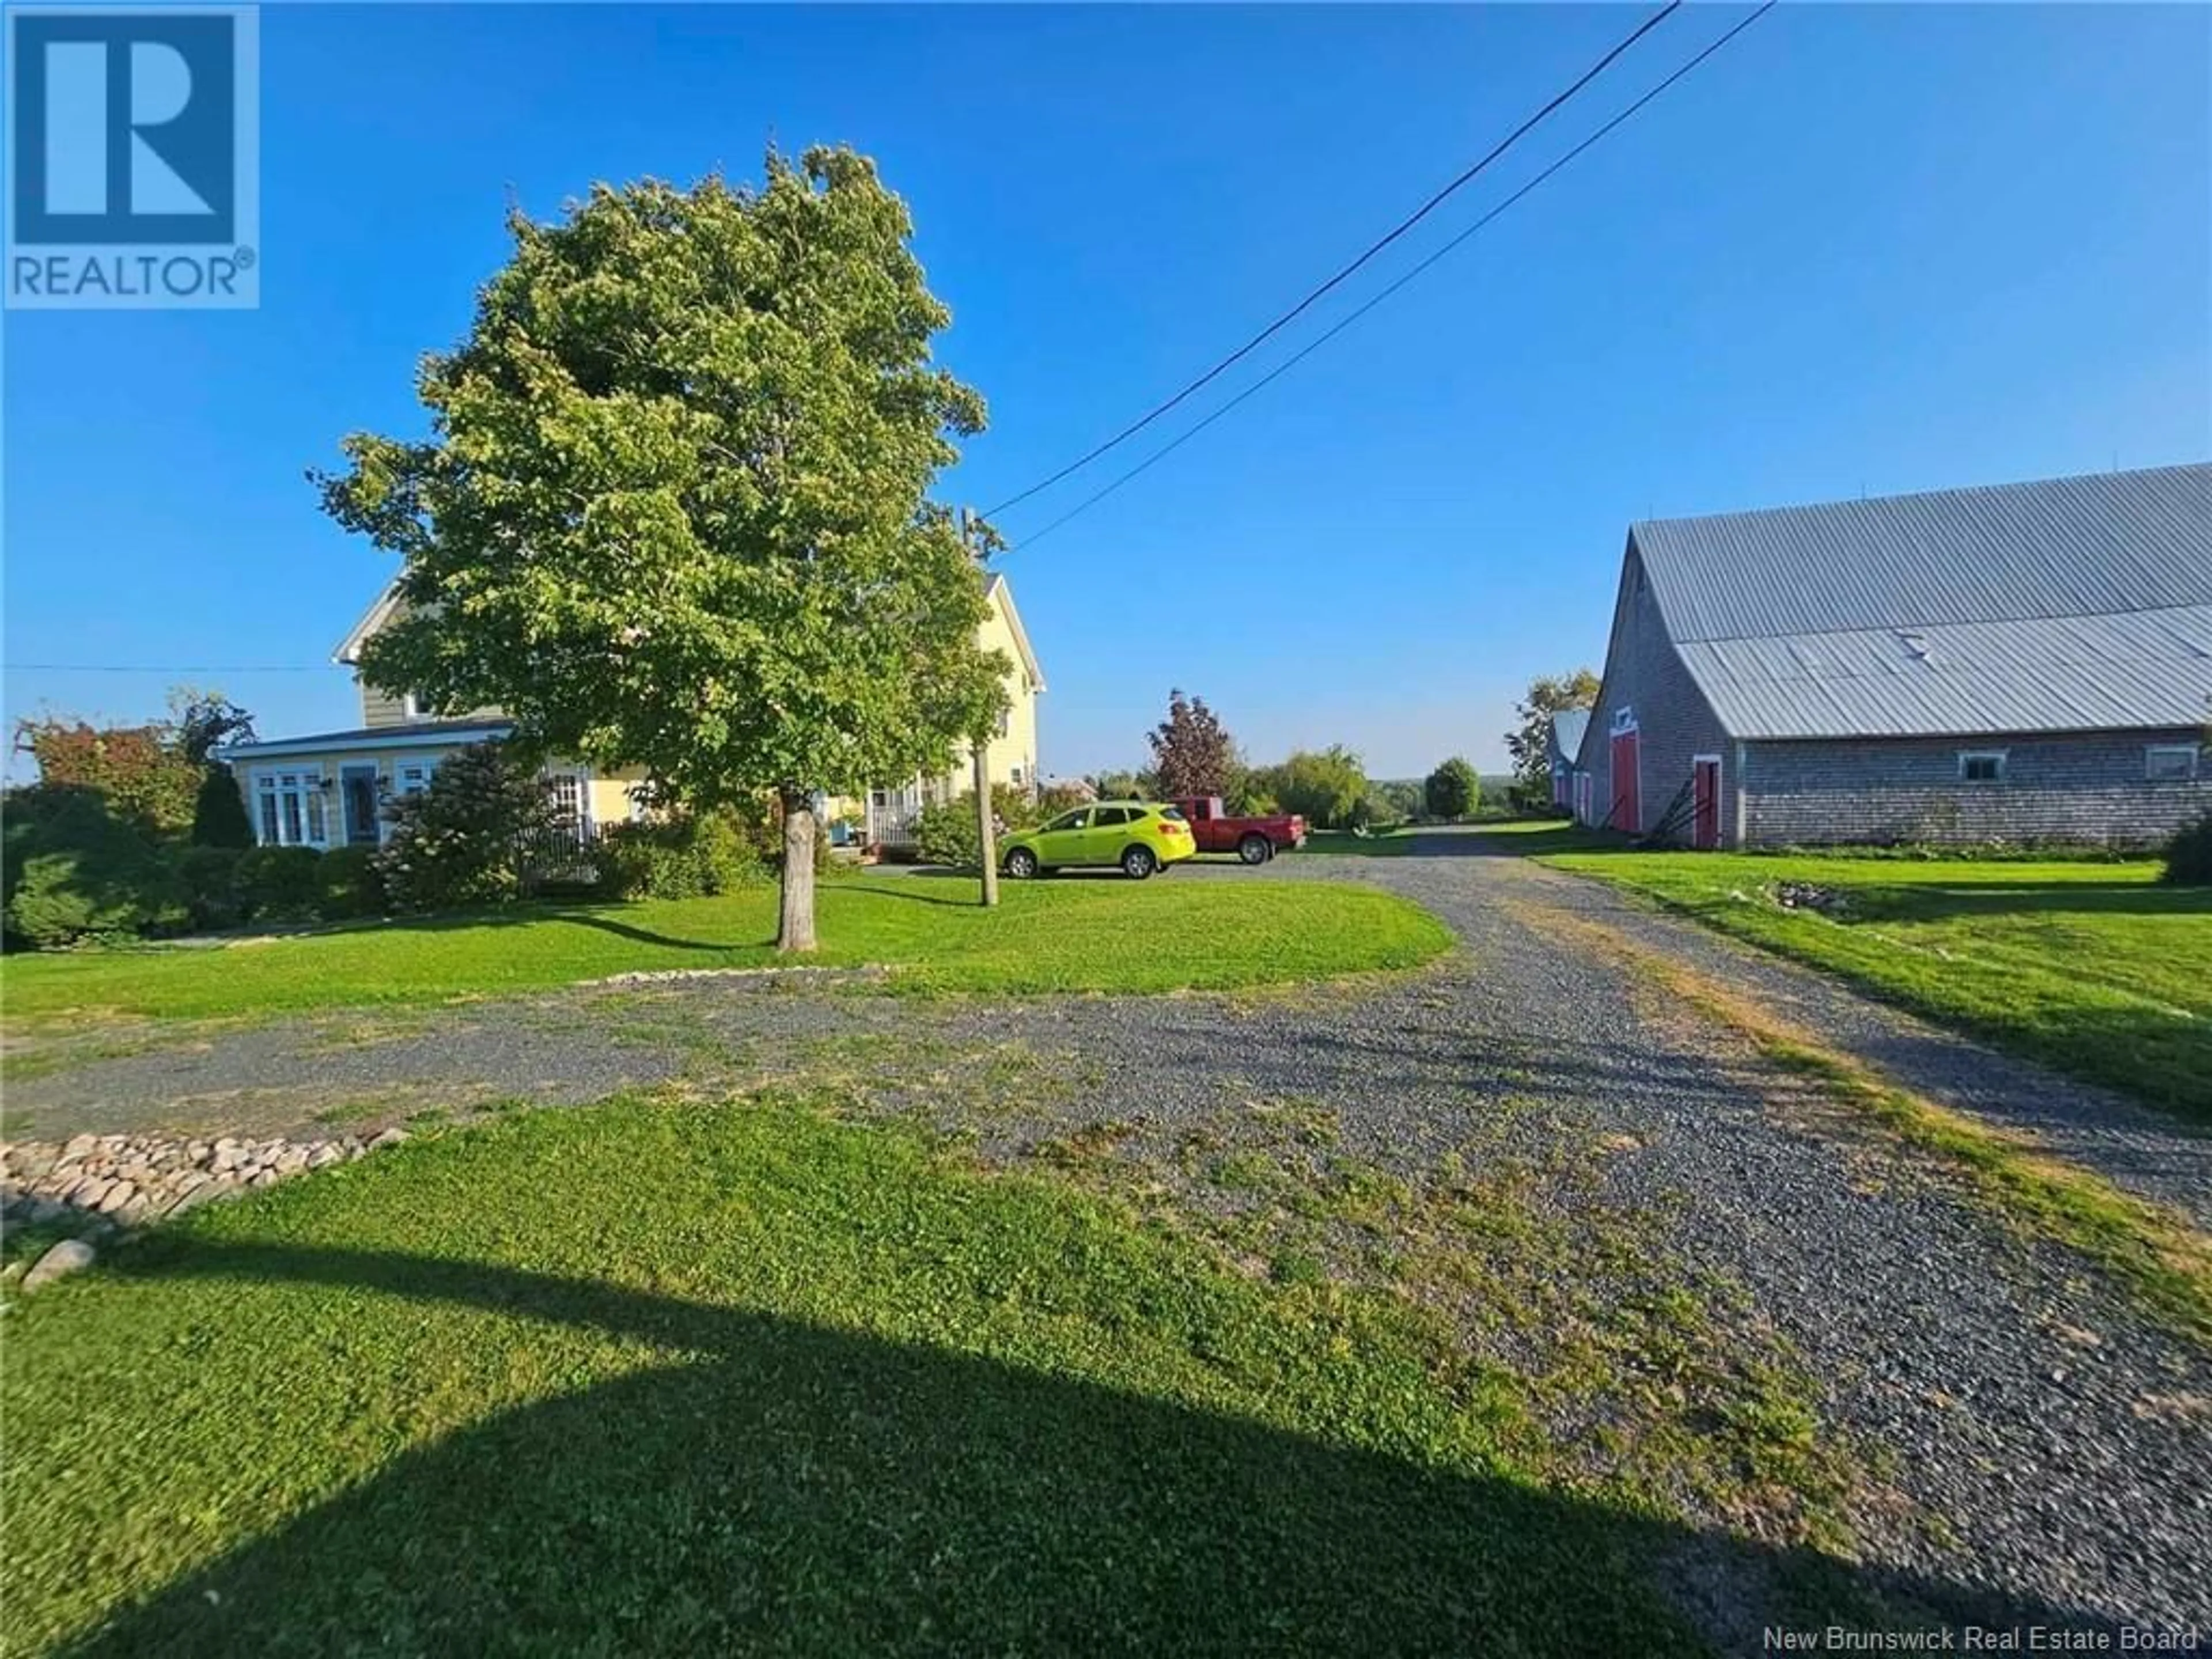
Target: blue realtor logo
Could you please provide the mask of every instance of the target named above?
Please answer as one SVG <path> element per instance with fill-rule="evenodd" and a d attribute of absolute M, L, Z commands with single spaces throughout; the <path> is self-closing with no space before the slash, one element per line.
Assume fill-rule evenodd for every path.
<path fill-rule="evenodd" d="M 106 8 L 11 8 L 7 15 L 8 174 L 5 304 L 11 308 L 246 308 L 258 305 L 258 13 L 251 6 L 130 12 Z"/>

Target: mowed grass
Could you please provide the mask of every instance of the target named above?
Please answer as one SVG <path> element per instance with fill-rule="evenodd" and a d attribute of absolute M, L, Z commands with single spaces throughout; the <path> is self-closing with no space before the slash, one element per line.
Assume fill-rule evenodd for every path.
<path fill-rule="evenodd" d="M 1257 1279 L 1114 1200 L 1035 1176 L 988 1173 L 905 1130 L 842 1124 L 799 1099 L 705 1105 L 636 1098 L 444 1133 L 187 1218 L 11 1310 L 4 1379 L 10 1650 L 86 1655 L 873 1653 L 1507 1652 L 1533 1656 L 1703 1651 L 1649 1580 L 1690 1538 L 1656 1514 L 1542 1485 L 1505 1449 L 1528 1425 L 1510 1381 L 1474 1359 L 1437 1316 L 1375 1291 Z"/>
<path fill-rule="evenodd" d="M 2212 1122 L 2212 890 L 2160 885 L 2158 863 L 1967 861 L 1585 850 L 1545 854 L 1545 862 L 1646 894 L 1708 925 L 1835 974 L 1887 1000 L 2036 1060 L 2195 1119 Z M 1840 894 L 1846 908 L 1836 914 L 1781 908 L 1771 894 L 1781 882 L 1809 883 Z M 1547 845 L 1542 831 L 1519 836 L 1513 845 L 1534 853 Z"/>
<path fill-rule="evenodd" d="M 1182 988 L 1230 988 L 1419 965 L 1449 948 L 1449 931 L 1420 908 L 1392 896 L 1351 886 L 1178 879 L 1171 875 L 1139 884 L 1116 877 L 1004 883 L 997 910 L 977 907 L 973 881 L 922 876 L 866 877 L 823 883 L 819 893 L 820 951 L 807 958 L 779 957 L 772 948 L 777 899 L 773 888 L 717 898 L 599 906 L 525 906 L 489 915 L 372 927 L 206 947 L 153 947 L 13 957 L 0 964 L 0 992 L 9 1023 L 39 1025 L 101 1012 L 152 1018 L 258 1016 L 520 993 L 633 970 L 887 964 L 894 988 L 943 992 L 1160 992 Z"/>

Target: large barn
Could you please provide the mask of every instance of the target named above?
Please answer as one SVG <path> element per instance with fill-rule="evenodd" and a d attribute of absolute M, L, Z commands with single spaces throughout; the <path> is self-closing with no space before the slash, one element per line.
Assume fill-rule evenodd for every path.
<path fill-rule="evenodd" d="M 2212 717 L 2212 463 L 1637 524 L 1629 530 L 1601 693 L 1579 744 L 1570 792 L 1578 819 L 1692 846 L 2028 841 L 2144 844 L 2212 806 L 2205 725 Z"/>

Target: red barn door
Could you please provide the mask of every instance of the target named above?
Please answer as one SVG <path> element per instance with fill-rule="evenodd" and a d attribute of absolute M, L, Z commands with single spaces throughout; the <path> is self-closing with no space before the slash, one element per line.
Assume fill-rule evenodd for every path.
<path fill-rule="evenodd" d="M 1611 740 L 1611 774 L 1613 795 L 1612 827 L 1630 833 L 1641 832 L 1638 732 L 1633 728 L 1613 734 Z"/>
<path fill-rule="evenodd" d="M 1693 762 L 1693 846 L 1702 849 L 1717 848 L 1720 844 L 1720 762 L 1717 757 L 1698 757 Z"/>

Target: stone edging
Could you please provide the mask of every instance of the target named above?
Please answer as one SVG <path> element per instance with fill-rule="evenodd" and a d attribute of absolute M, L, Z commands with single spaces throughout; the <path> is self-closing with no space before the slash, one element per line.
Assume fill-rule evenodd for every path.
<path fill-rule="evenodd" d="M 98 1229 L 131 1227 L 177 1215 L 201 1203 L 269 1186 L 289 1176 L 362 1157 L 368 1152 L 406 1139 L 405 1131 L 393 1127 L 366 1139 L 356 1134 L 315 1139 L 173 1137 L 167 1135 L 79 1134 L 65 1143 L 24 1142 L 0 1144 L 0 1212 L 10 1224 L 40 1225 L 77 1218 Z"/>
<path fill-rule="evenodd" d="M 849 968 L 814 967 L 684 969 L 630 971 L 576 982 L 576 988 L 599 988 L 718 980 L 812 982 L 848 980 L 880 980 L 889 977 L 889 969 L 878 965 Z"/>

